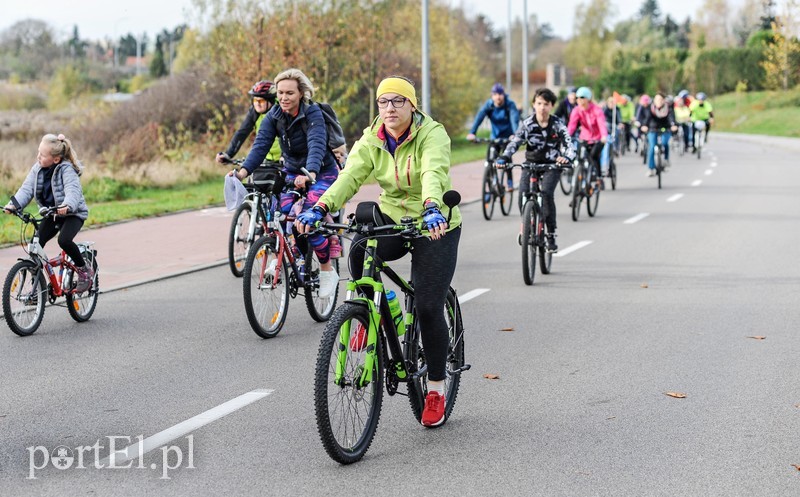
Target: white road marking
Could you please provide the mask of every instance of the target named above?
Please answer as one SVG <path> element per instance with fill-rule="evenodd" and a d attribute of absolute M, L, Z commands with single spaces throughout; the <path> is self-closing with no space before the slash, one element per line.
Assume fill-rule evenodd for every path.
<path fill-rule="evenodd" d="M 672 196 L 667 199 L 667 202 L 674 202 L 682 198 L 684 195 L 683 193 L 679 193 Z"/>
<path fill-rule="evenodd" d="M 712 169 L 708 169 L 703 173 L 707 176 L 711 176 L 709 175 L 713 174 L 713 170 Z"/>
<path fill-rule="evenodd" d="M 554 257 L 563 257 L 571 253 L 589 245 L 594 242 L 590 241 L 581 241 L 564 249 L 560 249 L 557 253 L 553 254 Z"/>
<path fill-rule="evenodd" d="M 649 213 L 641 213 L 628 219 L 624 221 L 624 224 L 633 224 L 649 216 Z"/>
<path fill-rule="evenodd" d="M 490 289 L 484 288 L 479 288 L 470 291 L 458 297 L 459 303 L 462 304 L 483 294 L 490 291 Z"/>
<path fill-rule="evenodd" d="M 710 165 L 713 169 L 713 167 L 717 167 L 718 163 L 715 161 L 714 161 L 710 163 Z"/>
<path fill-rule="evenodd" d="M 691 186 L 694 187 L 700 186 L 702 184 L 702 180 L 696 180 L 692 182 Z"/>
<path fill-rule="evenodd" d="M 267 389 L 259 389 L 248 392 L 200 414 L 129 446 L 124 449 L 115 452 L 101 462 L 104 467 L 112 466 L 138 457 L 169 442 L 189 433 L 224 416 L 263 398 L 271 394 L 275 390 Z"/>

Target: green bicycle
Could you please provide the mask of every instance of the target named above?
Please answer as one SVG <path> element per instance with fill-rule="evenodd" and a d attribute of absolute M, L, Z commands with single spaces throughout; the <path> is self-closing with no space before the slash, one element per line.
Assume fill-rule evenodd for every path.
<path fill-rule="evenodd" d="M 408 396 L 414 416 L 419 421 L 422 415 L 427 389 L 427 365 L 415 308 L 414 287 L 411 281 L 406 281 L 376 255 L 380 237 L 400 236 L 407 240 L 422 236 L 420 228 L 410 217 L 404 217 L 399 224 L 375 226 L 371 209 L 363 209 L 350 216 L 350 224 L 318 223 L 318 229 L 339 230 L 364 236 L 366 241 L 363 278 L 347 282 L 346 301 L 337 310 L 328 322 L 321 340 L 316 365 L 314 394 L 317 425 L 323 446 L 331 458 L 344 465 L 359 461 L 367 451 L 375 435 L 381 411 L 384 385 L 389 396 L 399 394 Z M 446 420 L 451 415 L 458 392 L 461 373 L 471 368 L 464 361 L 464 332 L 460 307 L 456 291 L 450 287 L 443 310 L 449 329 L 446 388 Z M 381 277 L 382 273 L 398 286 L 405 297 L 405 318 L 398 311 L 393 312 Z M 443 199 L 450 209 L 460 202 L 460 194 L 447 192 Z M 407 393 L 398 392 L 399 383 L 406 383 Z"/>

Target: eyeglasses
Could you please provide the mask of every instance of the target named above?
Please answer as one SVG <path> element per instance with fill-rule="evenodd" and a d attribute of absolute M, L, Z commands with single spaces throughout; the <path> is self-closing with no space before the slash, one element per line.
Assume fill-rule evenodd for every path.
<path fill-rule="evenodd" d="M 258 97 L 254 97 L 253 99 L 253 103 L 256 104 L 262 104 L 262 105 L 267 103 L 267 100 L 263 98 Z"/>
<path fill-rule="evenodd" d="M 393 108 L 402 108 L 409 99 L 404 97 L 396 97 L 392 99 L 380 98 L 376 101 L 379 108 L 383 109 L 387 108 L 390 102 Z"/>

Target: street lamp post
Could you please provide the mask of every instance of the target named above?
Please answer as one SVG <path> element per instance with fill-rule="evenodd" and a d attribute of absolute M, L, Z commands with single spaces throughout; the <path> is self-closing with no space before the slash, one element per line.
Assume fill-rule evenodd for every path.
<path fill-rule="evenodd" d="M 421 88 L 422 92 L 422 109 L 425 114 L 430 114 L 430 76 L 429 33 L 429 23 L 428 19 L 429 7 L 429 0 L 422 0 L 422 84 Z"/>

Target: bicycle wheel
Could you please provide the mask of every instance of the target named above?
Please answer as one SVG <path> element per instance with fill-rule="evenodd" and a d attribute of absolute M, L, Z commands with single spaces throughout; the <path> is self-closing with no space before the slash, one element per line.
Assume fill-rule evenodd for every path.
<path fill-rule="evenodd" d="M 526 285 L 533 285 L 536 269 L 537 247 L 536 230 L 540 220 L 539 210 L 535 200 L 529 200 L 525 205 L 523 209 L 522 222 L 522 259 L 523 279 Z"/>
<path fill-rule="evenodd" d="M 553 253 L 545 248 L 545 232 L 543 220 L 541 218 L 537 226 L 537 233 L 536 237 L 538 241 L 538 248 L 539 264 L 541 272 L 546 275 L 551 273 L 552 257 Z"/>
<path fill-rule="evenodd" d="M 341 464 L 349 464 L 359 461 L 367 451 L 374 437 L 380 417 L 383 395 L 384 357 L 382 340 L 379 335 L 374 352 L 367 346 L 363 337 L 369 327 L 370 318 L 367 306 L 349 302 L 340 306 L 328 322 L 322 335 L 316 363 L 314 392 L 315 414 L 318 431 L 324 448 L 330 457 Z M 371 368 L 371 375 L 366 375 L 367 368 Z M 367 365 L 368 360 L 372 362 L 371 366 Z"/>
<path fill-rule="evenodd" d="M 506 216 L 509 215 L 512 209 L 514 193 L 513 188 L 509 189 L 507 186 L 509 179 L 513 183 L 513 175 L 511 169 L 505 169 L 498 175 L 499 179 L 498 188 L 500 195 L 500 205 L 502 214 Z"/>
<path fill-rule="evenodd" d="M 248 232 L 252 215 L 253 205 L 249 202 L 244 202 L 238 208 L 235 213 L 231 223 L 228 244 L 228 257 L 230 270 L 235 277 L 242 277 L 249 247 L 253 240 L 248 240 Z"/>
<path fill-rule="evenodd" d="M 464 332 L 460 306 L 455 291 L 450 287 L 445 304 L 444 313 L 448 328 L 449 342 L 447 360 L 447 373 L 445 381 L 445 421 L 450 417 L 455 403 L 460 385 L 460 371 L 465 362 L 464 351 Z M 425 398 L 428 391 L 426 378 L 422 377 L 408 382 L 408 394 L 413 414 L 418 422 L 421 421 Z M 426 363 L 420 330 L 418 328 L 415 332 L 415 339 L 409 342 L 408 357 L 414 359 L 418 369 L 423 367 Z M 414 322 L 419 323 L 415 316 Z"/>
<path fill-rule="evenodd" d="M 335 308 L 339 290 L 338 286 L 331 296 L 325 298 L 319 297 L 319 277 L 321 269 L 318 257 L 309 243 L 308 246 L 308 252 L 305 258 L 305 266 L 306 284 L 304 290 L 304 295 L 308 311 L 310 315 L 315 321 L 320 322 L 327 321 L 331 316 Z M 338 275 L 339 267 L 339 259 L 331 259 L 332 264 Z"/>
<path fill-rule="evenodd" d="M 657 155 L 656 170 L 658 189 L 662 189 L 662 173 L 663 169 L 662 154 L 662 150 L 660 146 L 656 148 Z"/>
<path fill-rule="evenodd" d="M 563 170 L 560 179 L 560 188 L 564 195 L 570 195 L 572 191 L 572 184 L 573 168 L 568 168 Z"/>
<path fill-rule="evenodd" d="M 494 177 L 495 179 L 494 165 L 488 162 L 485 167 L 485 171 L 482 184 L 482 205 L 484 218 L 488 221 L 491 220 L 493 214 L 496 198 L 494 194 Z"/>
<path fill-rule="evenodd" d="M 589 194 L 587 198 L 587 212 L 590 217 L 594 217 L 597 211 L 601 190 L 596 183 L 597 177 L 595 173 L 591 172 L 588 176 L 587 187 Z M 593 165 L 589 165 L 590 169 L 594 167 Z"/>
<path fill-rule="evenodd" d="M 705 135 L 703 131 L 701 131 L 697 133 L 697 138 L 695 142 L 695 144 L 697 152 L 697 159 L 701 159 L 703 144 L 705 137 Z"/>
<path fill-rule="evenodd" d="M 89 250 L 82 252 L 86 264 L 90 264 L 94 272 L 94 277 L 91 285 L 89 289 L 82 293 L 67 293 L 66 298 L 67 308 L 70 315 L 76 322 L 84 322 L 89 320 L 95 310 L 99 294 L 99 282 L 98 267 L 94 250 Z M 68 280 L 71 284 L 76 276 L 73 273 Z"/>
<path fill-rule="evenodd" d="M 277 275 L 275 271 L 281 254 L 277 252 L 277 238 L 270 236 L 264 236 L 257 240 L 249 250 L 244 270 L 243 289 L 244 304 L 248 320 L 255 333 L 262 338 L 271 338 L 277 335 L 281 329 L 285 321 L 288 309 L 289 293 L 287 263 L 283 262 Z"/>
<path fill-rule="evenodd" d="M 609 174 L 611 181 L 612 190 L 616 190 L 617 174 L 617 170 L 615 162 L 613 159 L 610 161 L 609 170 Z"/>
<path fill-rule="evenodd" d="M 30 260 L 16 262 L 9 272 L 4 283 L 2 302 L 4 317 L 10 329 L 19 336 L 27 336 L 32 334 L 37 330 L 43 319 L 47 297 L 47 285 L 44 273 L 38 265 Z"/>

